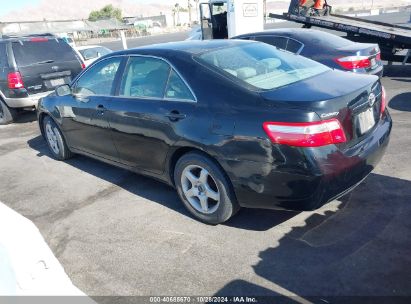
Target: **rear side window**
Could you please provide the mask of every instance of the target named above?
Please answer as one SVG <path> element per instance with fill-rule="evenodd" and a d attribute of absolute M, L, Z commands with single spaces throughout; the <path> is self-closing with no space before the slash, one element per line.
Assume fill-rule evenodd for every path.
<path fill-rule="evenodd" d="M 288 39 L 283 37 L 273 36 L 258 36 L 254 38 L 256 39 L 254 40 L 258 41 L 273 45 L 274 46 L 280 49 L 285 50 L 286 50 L 287 41 Z"/>
<path fill-rule="evenodd" d="M 77 60 L 76 56 L 73 49 L 65 42 L 61 39 L 51 39 L 35 38 L 30 41 L 25 41 L 13 42 L 12 46 L 15 59 L 18 66 L 28 66 L 45 63 L 60 62 L 64 62 Z"/>
<path fill-rule="evenodd" d="M 165 97 L 168 98 L 173 99 L 194 100 L 194 97 L 191 92 L 187 86 L 174 70 L 172 70 L 169 79 L 166 91 Z"/>
<path fill-rule="evenodd" d="M 155 98 L 163 98 L 169 75 L 171 67 L 164 61 L 156 58 L 140 57 L 131 57 L 129 61 L 121 87 L 120 92 L 120 96 L 132 97 Z"/>
<path fill-rule="evenodd" d="M 293 53 L 298 53 L 301 48 L 302 48 L 303 44 L 293 39 L 288 39 L 288 41 L 287 45 L 286 50 Z"/>
<path fill-rule="evenodd" d="M 3 68 L 7 66 L 6 47 L 7 46 L 3 43 L 0 43 L 0 68 Z"/>
<path fill-rule="evenodd" d="M 185 83 L 175 71 L 171 67 L 168 63 L 160 59 L 140 56 L 130 57 L 120 91 L 120 95 L 127 97 L 148 98 L 161 99 L 165 98 L 169 99 L 186 100 L 195 100 L 190 90 Z"/>

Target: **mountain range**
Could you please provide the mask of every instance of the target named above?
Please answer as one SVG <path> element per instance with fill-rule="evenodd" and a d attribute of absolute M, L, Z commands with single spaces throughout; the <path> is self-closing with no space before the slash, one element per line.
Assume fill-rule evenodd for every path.
<path fill-rule="evenodd" d="M 0 22 L 26 21 L 51 20 L 62 20 L 87 19 L 91 11 L 99 9 L 108 4 L 121 8 L 124 16 L 150 16 L 162 14 L 171 14 L 174 5 L 177 1 L 183 7 L 187 7 L 187 0 L 174 0 L 168 1 L 160 0 L 156 3 L 154 0 L 146 3 L 136 2 L 132 0 L 41 0 L 39 4 L 35 5 L 31 5 L 17 11 L 13 11 L 4 16 L 0 16 Z M 328 3 L 336 7 L 344 6 L 347 8 L 365 8 L 378 7 L 397 6 L 411 4 L 411 0 L 364 0 L 360 1 L 356 0 L 329 0 Z M 287 10 L 288 6 L 290 2 L 283 0 L 267 0 L 267 10 L 272 11 Z M 195 5 L 193 0 L 191 0 L 191 4 Z"/>

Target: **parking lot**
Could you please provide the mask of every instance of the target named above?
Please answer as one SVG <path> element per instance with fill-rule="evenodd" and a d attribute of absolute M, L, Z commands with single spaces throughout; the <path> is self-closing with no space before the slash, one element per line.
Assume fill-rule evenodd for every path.
<path fill-rule="evenodd" d="M 391 141 L 385 156 L 375 171 L 352 193 L 313 212 L 296 212 L 244 209 L 226 223 L 216 226 L 202 224 L 191 216 L 180 201 L 174 189 L 152 179 L 119 169 L 79 155 L 65 162 L 58 162 L 52 158 L 46 143 L 41 137 L 34 113 L 26 113 L 14 124 L 0 127 L 0 201 L 34 222 L 75 285 L 86 294 L 92 296 L 140 296 L 167 295 L 171 296 L 218 295 L 247 296 L 278 295 L 303 304 L 309 301 L 325 303 L 344 302 L 344 298 L 333 298 L 339 296 L 411 296 L 411 152 L 411 67 L 389 66 L 382 80 L 388 95 L 388 106 L 394 122 Z M 170 34 L 131 39 L 127 42 L 130 48 L 148 44 L 182 40 L 188 36 L 187 31 Z M 378 21 L 408 22 L 409 13 Z M 121 40 L 101 44 L 114 50 L 122 49 Z M 293 23 L 270 24 L 268 28 L 301 26 Z M 106 302 L 101 297 L 96 302 Z M 116 301 L 111 297 L 108 302 Z"/>
<path fill-rule="evenodd" d="M 394 123 L 390 146 L 378 168 L 351 194 L 338 201 L 334 201 L 314 212 L 289 212 L 245 209 L 225 224 L 216 226 L 205 225 L 192 218 L 180 202 L 173 189 L 156 181 L 80 156 L 65 162 L 59 162 L 52 159 L 46 144 L 40 135 L 34 113 L 24 114 L 16 124 L 0 127 L 0 189 L 2 201 L 35 223 L 74 284 L 88 295 L 166 295 L 283 295 L 299 302 L 310 296 L 320 296 L 325 300 L 335 295 L 388 296 L 411 295 L 411 221 L 411 162 L 409 150 L 411 146 L 410 130 L 411 126 L 411 69 L 393 65 L 388 69 L 383 81 L 389 97 L 389 107 Z"/>

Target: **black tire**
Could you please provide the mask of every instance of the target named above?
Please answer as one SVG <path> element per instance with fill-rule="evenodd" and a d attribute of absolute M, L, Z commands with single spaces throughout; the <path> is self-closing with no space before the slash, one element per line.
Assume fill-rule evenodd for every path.
<path fill-rule="evenodd" d="M 7 106 L 5 102 L 1 99 L 0 100 L 0 125 L 4 125 L 9 124 L 14 122 L 17 117 L 18 113 L 17 109 L 11 108 Z"/>
<path fill-rule="evenodd" d="M 174 172 L 174 181 L 180 198 L 190 213 L 195 217 L 201 221 L 208 224 L 219 224 L 224 222 L 231 218 L 240 209 L 230 182 L 223 170 L 210 158 L 204 154 L 197 152 L 190 152 L 181 157 L 176 164 Z M 182 179 L 183 173 L 190 168 L 195 168 L 192 170 L 196 170 L 196 167 L 206 170 L 208 174 L 207 183 L 215 192 L 219 194 L 219 199 L 217 204 L 213 199 L 209 198 L 206 200 L 211 203 L 212 207 L 209 211 L 210 213 L 201 212 L 190 203 L 183 189 L 183 183 Z M 197 204 L 200 205 L 199 201 L 199 197 L 195 196 L 198 202 Z M 195 186 L 190 182 L 191 188 Z M 197 192 L 201 185 L 197 187 Z M 193 199 L 194 195 L 190 198 Z M 207 203 L 209 207 L 211 206 Z"/>
<path fill-rule="evenodd" d="M 47 116 L 43 120 L 43 126 L 44 136 L 50 151 L 53 157 L 58 160 L 66 160 L 72 157 L 73 155 L 69 149 L 65 141 L 61 131 L 57 124 L 53 120 L 51 117 Z"/>

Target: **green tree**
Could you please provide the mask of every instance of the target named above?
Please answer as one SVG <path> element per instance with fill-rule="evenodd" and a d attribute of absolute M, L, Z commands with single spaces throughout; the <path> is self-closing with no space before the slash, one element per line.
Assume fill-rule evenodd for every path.
<path fill-rule="evenodd" d="M 122 13 L 121 9 L 113 7 L 113 5 L 109 4 L 111 5 L 106 5 L 106 6 L 99 10 L 93 11 L 89 14 L 89 20 L 91 21 L 95 21 L 105 19 L 117 18 L 119 21 L 122 21 Z"/>

